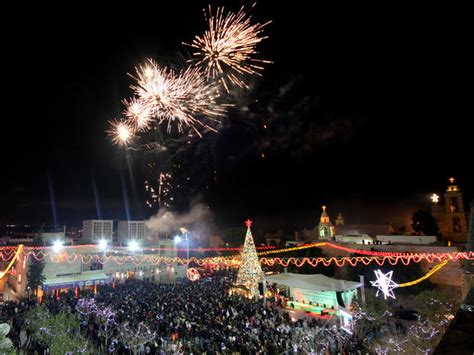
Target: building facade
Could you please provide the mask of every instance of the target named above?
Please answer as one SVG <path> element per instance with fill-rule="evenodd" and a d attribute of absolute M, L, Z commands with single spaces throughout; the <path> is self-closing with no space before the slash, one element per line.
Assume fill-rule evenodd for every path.
<path fill-rule="evenodd" d="M 117 240 L 121 245 L 125 245 L 131 240 L 139 242 L 143 242 L 147 235 L 146 221 L 119 221 L 118 226 L 118 236 Z"/>
<path fill-rule="evenodd" d="M 102 251 L 99 246 L 89 245 L 82 245 L 73 247 L 65 246 L 60 250 L 55 251 L 52 247 L 44 249 L 44 265 L 43 274 L 45 278 L 41 292 L 64 292 L 69 289 L 88 287 L 107 283 L 120 282 L 133 278 L 138 279 L 147 279 L 162 283 L 174 282 L 186 277 L 186 266 L 178 264 L 169 265 L 158 261 L 163 258 L 174 259 L 177 255 L 174 240 L 158 240 L 157 245 L 143 249 L 132 251 L 126 249 L 111 247 Z M 27 275 L 33 259 L 31 254 L 25 262 L 17 260 L 3 287 L 3 300 L 8 301 L 17 301 L 24 297 L 27 291 Z M 142 262 L 137 264 L 135 259 L 141 256 L 146 256 Z"/>
<path fill-rule="evenodd" d="M 113 220 L 83 220 L 83 226 L 82 243 L 87 244 L 94 244 L 101 240 L 106 240 L 111 244 L 113 240 Z"/>

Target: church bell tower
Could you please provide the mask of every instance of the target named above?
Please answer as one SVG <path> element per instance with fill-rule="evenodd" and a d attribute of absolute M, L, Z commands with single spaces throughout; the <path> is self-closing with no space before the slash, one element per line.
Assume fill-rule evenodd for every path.
<path fill-rule="evenodd" d="M 437 206 L 437 200 L 433 199 L 432 214 L 437 220 L 439 227 L 444 239 L 447 241 L 451 241 L 459 243 L 465 243 L 467 240 L 467 221 L 466 212 L 464 208 L 463 194 L 458 185 L 455 184 L 455 177 L 450 177 L 448 186 L 444 195 L 444 208 L 441 206 Z"/>
<path fill-rule="evenodd" d="M 318 235 L 320 240 L 332 240 L 334 236 L 334 228 L 331 223 L 330 220 L 329 216 L 326 211 L 326 206 L 322 206 L 323 211 L 320 218 L 320 222 L 318 226 Z"/>

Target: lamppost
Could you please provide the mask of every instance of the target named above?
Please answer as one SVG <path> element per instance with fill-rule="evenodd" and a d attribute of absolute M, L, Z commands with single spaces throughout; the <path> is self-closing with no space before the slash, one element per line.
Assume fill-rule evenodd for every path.
<path fill-rule="evenodd" d="M 186 257 L 189 261 L 189 244 L 188 235 L 188 230 L 186 228 L 182 227 L 183 228 L 180 228 L 181 233 L 184 234 L 186 242 Z M 189 264 L 189 262 L 188 261 L 188 266 Z"/>
<path fill-rule="evenodd" d="M 98 247 L 101 252 L 102 250 L 104 257 L 106 254 L 107 247 L 108 245 L 108 241 L 105 239 L 100 239 L 98 243 Z"/>

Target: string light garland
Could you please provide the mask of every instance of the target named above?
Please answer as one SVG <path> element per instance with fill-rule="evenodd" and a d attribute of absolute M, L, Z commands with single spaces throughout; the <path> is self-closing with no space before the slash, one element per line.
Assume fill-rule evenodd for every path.
<path fill-rule="evenodd" d="M 372 285 L 377 288 L 376 296 L 378 296 L 380 292 L 384 295 L 384 299 L 387 299 L 387 297 L 395 298 L 393 291 L 396 288 L 403 287 L 407 287 L 415 285 L 429 278 L 447 264 L 450 260 L 446 260 L 439 264 L 434 267 L 423 276 L 415 280 L 408 282 L 400 284 L 395 283 L 392 279 L 393 271 L 391 271 L 384 273 L 380 270 L 375 270 L 376 281 L 370 281 Z"/>
<path fill-rule="evenodd" d="M 469 252 L 433 253 L 409 253 L 387 252 L 378 252 L 351 248 L 327 242 L 307 244 L 300 246 L 282 249 L 268 250 L 276 248 L 273 246 L 266 246 L 256 247 L 257 250 L 266 250 L 256 254 L 260 256 L 288 252 L 317 247 L 328 247 L 345 251 L 349 253 L 359 254 L 368 256 L 391 257 L 413 258 L 415 261 L 418 257 L 430 261 L 448 259 L 455 261 L 459 259 L 474 260 L 474 252 L 470 251 Z M 34 255 L 38 255 L 37 251 L 47 256 L 52 247 L 46 247 L 24 247 L 23 250 L 31 256 L 31 251 L 35 251 Z M 204 252 L 211 251 L 240 251 L 242 248 L 189 248 L 190 251 Z M 17 247 L 0 247 L 0 254 L 3 261 L 9 260 Z M 186 248 L 168 248 L 142 247 L 141 251 L 186 251 Z M 70 249 L 83 248 L 89 247 L 96 248 L 100 248 L 95 243 L 86 245 L 64 246 L 62 251 L 66 252 Z M 126 252 L 128 247 L 112 247 L 107 253 L 118 252 Z M 348 258 L 343 259 L 348 261 Z"/>
<path fill-rule="evenodd" d="M 12 265 L 17 258 L 24 264 L 29 256 L 37 260 L 44 260 L 48 257 L 50 261 L 58 263 L 63 262 L 74 263 L 79 261 L 84 264 L 95 262 L 102 264 L 112 262 L 120 265 L 131 263 L 136 266 L 146 263 L 154 265 L 164 264 L 168 266 L 175 264 L 180 264 L 184 265 L 195 264 L 201 267 L 213 266 L 238 267 L 241 262 L 238 255 L 199 258 L 195 257 L 186 258 L 161 256 L 156 253 L 129 254 L 123 250 L 112 250 L 105 252 L 90 253 L 86 254 L 74 252 L 68 253 L 70 247 L 73 251 L 77 246 L 68 247 L 66 245 L 60 253 L 54 252 L 49 247 L 39 249 L 28 247 L 17 247 L 15 254 L 12 248 L 2 255 L 3 262 L 9 260 Z M 474 252 L 454 252 L 450 253 L 381 253 L 388 255 L 375 256 L 330 257 L 304 258 L 291 257 L 287 258 L 272 258 L 262 257 L 258 260 L 262 265 L 269 266 L 280 265 L 284 267 L 294 265 L 299 268 L 307 264 L 313 267 L 320 265 L 327 266 L 333 264 L 339 267 L 347 266 L 356 266 L 359 262 L 366 266 L 373 262 L 380 266 L 386 263 L 393 265 L 400 263 L 407 265 L 412 262 L 419 263 L 424 260 L 430 263 L 447 261 L 457 261 L 461 259 L 474 260 Z M 290 251 L 325 245 L 332 247 L 337 245 L 325 242 L 284 249 L 272 250 L 259 253 L 260 254 Z M 163 250 L 163 248 L 146 248 L 150 250 Z"/>
<path fill-rule="evenodd" d="M 18 249 L 11 249 L 9 250 L 4 252 L 0 252 L 0 256 L 2 260 L 2 261 L 6 261 L 11 260 L 11 259 L 15 254 L 17 250 Z"/>
<path fill-rule="evenodd" d="M 241 251 L 242 247 L 226 247 L 224 248 L 189 248 L 190 251 L 202 252 L 215 251 Z M 144 251 L 184 251 L 189 250 L 186 248 L 178 248 L 156 247 L 141 247 L 140 249 Z M 90 248 L 95 248 L 100 249 L 100 244 L 77 244 L 79 245 L 63 246 L 65 250 L 71 249 Z M 52 248 L 52 246 L 25 246 L 24 249 L 29 251 L 30 250 L 48 250 Z M 18 246 L 2 246 L 0 249 L 0 253 L 6 252 L 9 253 L 15 252 Z M 123 247 L 115 246 L 110 248 L 111 251 L 124 251 L 128 250 L 128 247 Z M 266 250 L 275 249 L 275 246 L 256 246 L 256 250 Z"/>
<path fill-rule="evenodd" d="M 163 263 L 169 266 L 173 264 L 179 264 L 186 265 L 194 263 L 201 267 L 206 265 L 237 266 L 240 264 L 238 256 L 234 255 L 222 257 L 208 257 L 204 258 L 190 257 L 189 259 L 178 257 L 167 257 L 154 254 L 132 255 L 116 255 L 112 253 L 83 254 L 77 253 L 68 254 L 67 252 L 57 253 L 42 250 L 40 251 L 31 251 L 19 254 L 19 260 L 23 262 L 30 256 L 38 260 L 44 260 L 48 258 L 53 262 L 63 262 L 74 263 L 80 260 L 81 263 L 88 264 L 95 262 L 102 264 L 112 262 L 122 265 L 126 263 L 131 263 L 137 266 L 144 263 L 150 263 L 156 265 Z M 450 254 L 446 253 L 432 254 L 423 253 L 425 254 L 412 254 L 397 256 L 369 257 L 368 256 L 344 257 L 336 257 L 298 258 L 294 257 L 286 258 L 260 258 L 259 260 L 262 265 L 271 266 L 280 265 L 286 267 L 289 265 L 294 265 L 299 268 L 306 264 L 315 267 L 321 264 L 328 267 L 332 262 L 340 268 L 346 265 L 355 266 L 360 262 L 365 266 L 374 263 L 380 266 L 386 263 L 393 265 L 400 263 L 407 265 L 413 262 L 418 263 L 425 261 L 432 263 L 448 260 L 453 262 L 462 259 L 473 260 L 474 258 L 467 253 L 458 253 Z"/>
<path fill-rule="evenodd" d="M 269 266 L 280 265 L 286 267 L 291 264 L 299 268 L 307 263 L 313 267 L 315 267 L 321 262 L 324 266 L 328 266 L 332 263 L 339 267 L 343 267 L 346 263 L 351 266 L 355 266 L 359 263 L 362 263 L 365 267 L 371 263 L 375 263 L 380 266 L 381 266 L 387 262 L 392 265 L 396 265 L 400 262 L 407 266 L 412 262 L 418 263 L 424 260 L 430 263 L 441 262 L 445 260 L 454 261 L 461 259 L 473 260 L 474 258 L 459 252 L 457 255 L 442 255 L 444 254 L 434 255 L 428 254 L 396 256 L 370 257 L 334 257 L 326 258 L 322 257 L 314 258 L 298 258 L 294 257 L 286 258 L 261 258 L 260 261 L 263 265 Z"/>
<path fill-rule="evenodd" d="M 419 283 L 428 278 L 432 275 L 438 271 L 443 267 L 450 261 L 448 260 L 445 261 L 435 266 L 427 273 L 422 277 L 413 281 L 404 283 L 398 285 L 398 287 L 405 287 L 412 286 Z"/>
<path fill-rule="evenodd" d="M 319 243 L 307 244 L 303 245 L 289 248 L 273 250 L 271 251 L 259 252 L 258 254 L 259 256 L 263 255 L 267 255 L 275 253 L 279 253 L 295 251 L 311 248 L 328 245 L 327 244 L 329 243 L 323 242 Z"/>
<path fill-rule="evenodd" d="M 335 249 L 341 250 L 346 252 L 354 254 L 358 254 L 370 256 L 398 256 L 421 255 L 433 255 L 431 256 L 441 255 L 445 256 L 449 255 L 453 257 L 459 258 L 460 257 L 471 260 L 474 256 L 474 252 L 470 251 L 469 252 L 433 253 L 411 253 L 389 252 L 374 251 L 359 249 L 352 248 L 328 242 L 320 242 L 318 243 L 304 244 L 299 246 L 288 248 L 283 249 L 279 249 L 268 251 L 259 252 L 258 255 L 260 256 L 272 254 L 277 253 L 281 253 L 301 250 L 310 248 L 319 247 L 329 247 Z"/>
<path fill-rule="evenodd" d="M 11 268 L 22 252 L 23 250 L 23 245 L 19 244 L 21 245 L 19 245 L 14 257 L 11 260 L 7 267 L 2 271 L 0 271 L 0 279 L 4 277 L 8 272 Z"/>

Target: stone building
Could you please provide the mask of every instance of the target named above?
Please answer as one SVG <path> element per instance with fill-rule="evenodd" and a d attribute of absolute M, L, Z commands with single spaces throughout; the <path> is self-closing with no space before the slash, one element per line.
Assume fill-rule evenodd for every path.
<path fill-rule="evenodd" d="M 452 176 L 449 180 L 450 183 L 447 188 L 443 196 L 443 200 L 439 202 L 437 194 L 433 194 L 432 199 L 432 214 L 438 224 L 441 235 L 442 233 L 443 240 L 459 243 L 466 243 L 467 241 L 468 225 L 467 214 L 464 208 L 463 194 L 459 186 L 455 184 L 455 180 Z"/>

